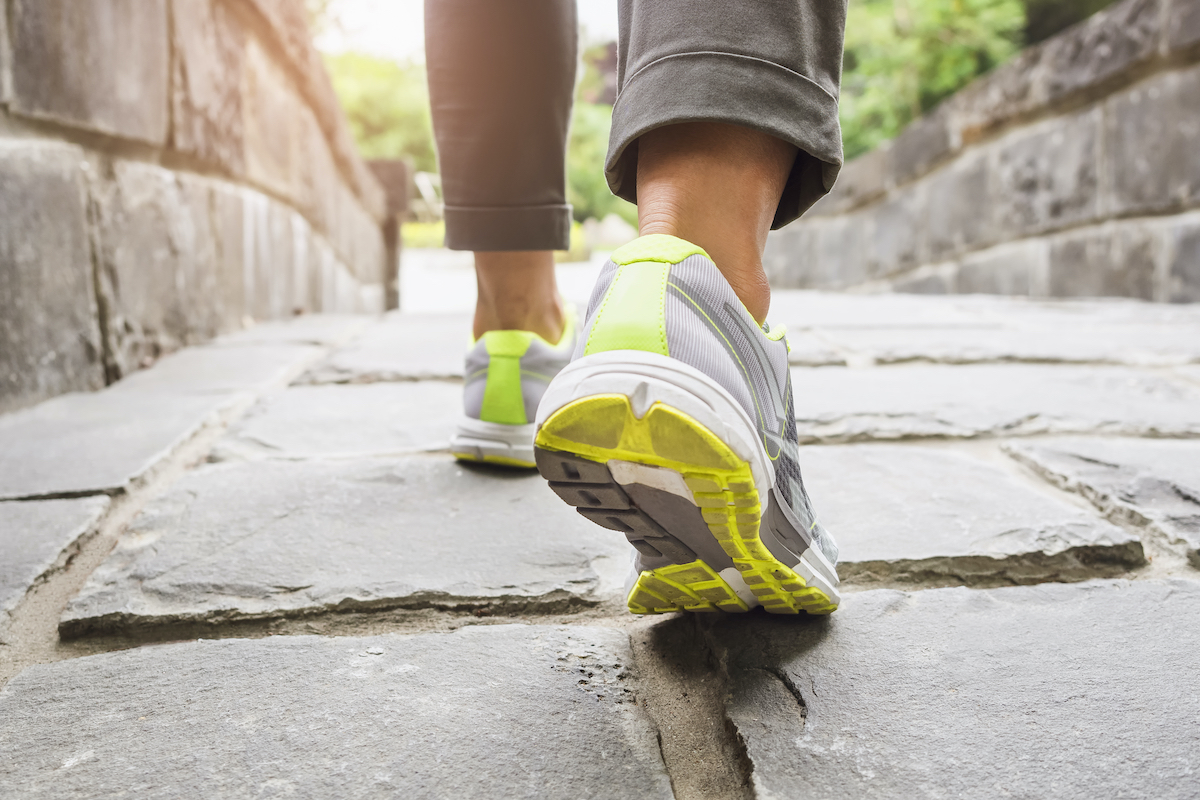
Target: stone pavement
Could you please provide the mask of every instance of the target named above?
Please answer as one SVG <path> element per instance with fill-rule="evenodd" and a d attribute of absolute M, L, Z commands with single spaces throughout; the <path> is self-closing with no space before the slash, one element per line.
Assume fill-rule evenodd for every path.
<path fill-rule="evenodd" d="M 68 395 L 0 418 L 0 797 L 522 797 L 587 798 L 1196 797 L 1200 782 L 1200 308 L 1122 301 L 1053 302 L 981 297 L 858 296 L 779 292 L 773 315 L 791 328 L 803 466 L 817 510 L 842 544 L 845 603 L 831 618 L 629 616 L 620 605 L 629 549 L 620 535 L 589 524 L 551 494 L 536 475 L 457 465 L 445 451 L 459 405 L 458 370 L 468 318 L 458 311 L 362 317 L 300 317 L 187 349 L 100 393 Z"/>

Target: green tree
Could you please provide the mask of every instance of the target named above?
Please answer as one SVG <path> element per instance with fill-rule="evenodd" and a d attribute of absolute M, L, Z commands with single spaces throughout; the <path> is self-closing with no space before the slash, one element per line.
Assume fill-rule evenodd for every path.
<path fill-rule="evenodd" d="M 348 52 L 342 54 L 325 56 L 325 61 L 336 93 L 341 101 L 360 151 L 365 158 L 410 158 L 417 170 L 437 171 L 429 107 L 429 100 L 424 67 L 417 64 L 403 63 L 360 53 Z"/>
<path fill-rule="evenodd" d="M 851 0 L 846 29 L 846 49 L 841 98 L 841 119 L 847 159 L 862 153 L 895 136 L 904 126 L 983 73 L 989 71 L 1019 50 L 1023 37 L 1025 21 L 1024 0 Z"/>
<path fill-rule="evenodd" d="M 610 213 L 616 213 L 636 226 L 636 207 L 611 194 L 607 185 L 604 170 L 613 107 L 603 104 L 577 101 L 574 108 L 567 155 L 568 178 L 568 198 L 574 208 L 574 217 L 578 222 L 593 217 L 601 220 Z"/>

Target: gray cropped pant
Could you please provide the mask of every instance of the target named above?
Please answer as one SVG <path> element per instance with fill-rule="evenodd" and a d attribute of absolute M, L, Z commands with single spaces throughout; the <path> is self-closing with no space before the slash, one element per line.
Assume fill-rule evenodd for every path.
<path fill-rule="evenodd" d="M 720 121 L 760 130 L 796 145 L 800 151 L 777 209 L 773 228 L 791 222 L 831 189 L 843 159 L 837 107 L 847 0 L 619 0 L 618 92 L 606 161 L 606 178 L 613 193 L 636 204 L 637 138 L 658 127 L 689 121 Z M 426 52 L 433 121 L 446 208 L 446 244 L 450 249 L 483 251 L 568 249 L 571 215 L 565 187 L 565 155 L 577 63 L 577 24 L 574 0 L 425 0 Z"/>

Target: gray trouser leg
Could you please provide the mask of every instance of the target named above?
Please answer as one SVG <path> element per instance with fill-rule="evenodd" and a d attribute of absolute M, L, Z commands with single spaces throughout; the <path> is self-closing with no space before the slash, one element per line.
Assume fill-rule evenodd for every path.
<path fill-rule="evenodd" d="M 566 199 L 565 155 L 577 60 L 577 26 L 574 0 L 425 0 L 426 52 L 432 113 L 446 210 L 446 246 L 458 250 L 495 251 L 569 249 L 571 208 Z"/>
<path fill-rule="evenodd" d="M 606 169 L 609 186 L 620 197 L 636 203 L 637 138 L 655 128 L 687 121 L 721 121 L 757 129 L 795 144 L 801 151 L 785 189 L 772 226 L 777 228 L 795 219 L 831 188 L 843 161 L 837 98 L 840 84 L 846 0 L 620 0 L 619 94 L 615 106 Z"/>

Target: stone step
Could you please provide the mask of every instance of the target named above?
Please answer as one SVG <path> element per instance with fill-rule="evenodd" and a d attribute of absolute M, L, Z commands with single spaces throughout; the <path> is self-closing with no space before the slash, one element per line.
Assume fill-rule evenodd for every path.
<path fill-rule="evenodd" d="M 441 456 L 342 460 L 231 462 L 204 466 L 188 474 L 135 519 L 115 550 L 63 612 L 63 635 L 176 623 L 271 618 L 291 615 L 403 607 L 422 608 L 498 607 L 510 613 L 560 611 L 587 606 L 615 594 L 629 563 L 625 537 L 586 521 L 558 499 L 535 472 L 464 466 Z"/>
<path fill-rule="evenodd" d="M 759 797 L 875 798 L 976 796 L 1182 798 L 1195 796 L 1197 721 L 1200 717 L 1200 675 L 1194 667 L 1200 648 L 1200 583 L 1179 580 L 1048 585 L 990 590 L 942 589 L 909 594 L 880 590 L 850 595 L 829 619 L 718 620 L 709 637 L 727 660 L 732 691 L 727 714 L 745 743 L 754 787 Z"/>
<path fill-rule="evenodd" d="M 509 625 L 466 628 L 450 634 L 329 638 L 311 636 L 193 642 L 146 647 L 32 667 L 10 682 L 0 694 L 0 773 L 7 795 L 51 798 L 136 796 L 287 797 L 626 798 L 672 798 L 654 728 L 639 706 L 627 635 L 611 629 Z"/>

